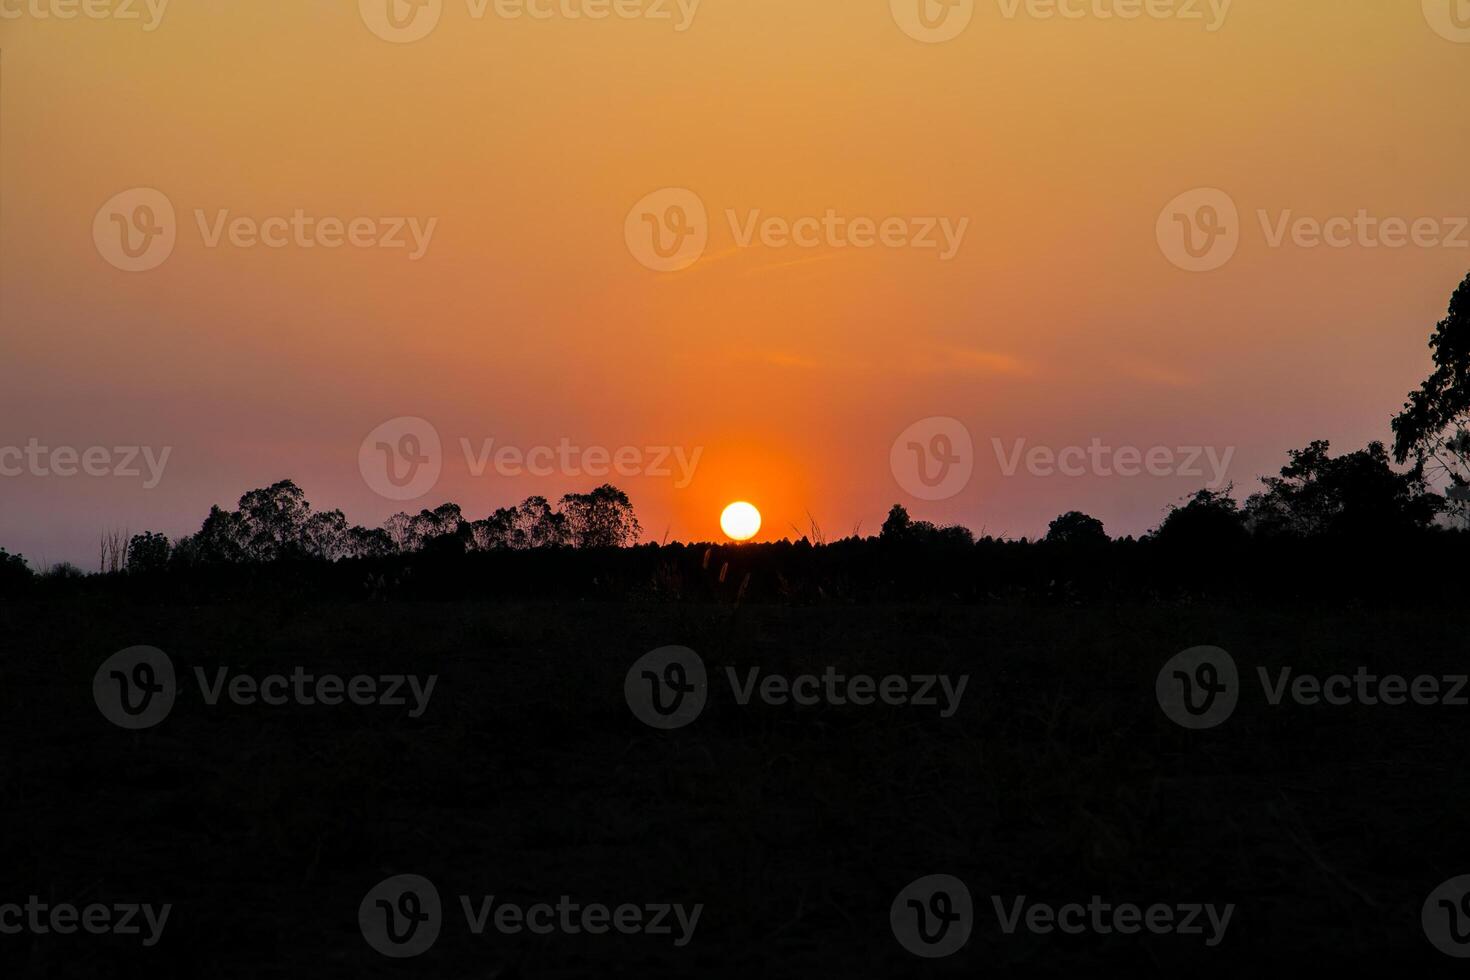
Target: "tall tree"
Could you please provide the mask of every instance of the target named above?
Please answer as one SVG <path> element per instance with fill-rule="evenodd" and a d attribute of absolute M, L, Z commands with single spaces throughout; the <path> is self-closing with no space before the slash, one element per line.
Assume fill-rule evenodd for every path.
<path fill-rule="evenodd" d="M 1444 499 L 1428 491 L 1420 466 L 1404 474 L 1393 469 L 1383 443 L 1373 442 L 1366 449 L 1332 458 L 1328 441 L 1315 441 L 1303 449 L 1290 451 L 1288 463 L 1278 477 L 1262 478 L 1265 490 L 1248 498 L 1244 515 L 1246 525 L 1258 535 L 1303 537 L 1325 535 L 1381 536 L 1428 528 L 1442 508 Z"/>
<path fill-rule="evenodd" d="M 555 511 L 544 497 L 534 496 L 525 500 L 517 507 L 514 526 L 515 547 L 528 548 L 553 547 L 566 544 L 568 540 L 567 520 L 565 515 Z"/>
<path fill-rule="evenodd" d="M 1208 548 L 1226 548 L 1243 543 L 1247 535 L 1237 501 L 1230 495 L 1234 486 L 1228 486 L 1222 490 L 1201 489 L 1188 499 L 1183 506 L 1172 506 L 1159 528 L 1149 534 L 1150 538 L 1169 547 Z"/>
<path fill-rule="evenodd" d="M 637 543 L 641 536 L 642 530 L 627 494 L 613 486 L 605 484 L 586 494 L 568 494 L 561 499 L 561 511 L 565 518 L 570 544 L 580 548 L 613 548 L 630 546 Z"/>
<path fill-rule="evenodd" d="M 240 498 L 238 512 L 249 558 L 259 561 L 268 561 L 300 553 L 305 528 L 311 513 L 311 507 L 302 490 L 292 480 L 282 480 L 266 488 L 249 491 Z"/>
<path fill-rule="evenodd" d="M 147 532 L 133 536 L 128 545 L 126 560 L 126 571 L 135 573 L 161 570 L 168 565 L 171 549 L 170 541 L 162 534 Z"/>
<path fill-rule="evenodd" d="M 251 556 L 246 529 L 238 512 L 225 511 L 217 506 L 213 506 L 199 531 L 193 537 L 181 540 L 175 548 L 175 556 L 181 563 L 188 564 L 195 562 L 236 562 L 249 560 Z"/>
<path fill-rule="evenodd" d="M 1412 457 L 1431 479 L 1443 479 L 1450 485 L 1447 494 L 1453 514 L 1464 523 L 1470 515 L 1470 276 L 1466 276 L 1452 296 L 1447 316 L 1438 323 L 1429 341 L 1435 368 L 1418 390 L 1410 394 L 1402 412 L 1391 423 L 1395 434 L 1394 457 L 1400 464 Z"/>
<path fill-rule="evenodd" d="M 1054 543 L 1081 545 L 1107 544 L 1109 539 L 1102 522 L 1097 519 L 1078 511 L 1072 511 L 1060 516 L 1051 522 L 1045 540 Z"/>
<path fill-rule="evenodd" d="M 300 532 L 300 547 L 306 555 L 333 561 L 346 557 L 353 553 L 349 528 L 342 510 L 314 512 L 306 520 Z"/>

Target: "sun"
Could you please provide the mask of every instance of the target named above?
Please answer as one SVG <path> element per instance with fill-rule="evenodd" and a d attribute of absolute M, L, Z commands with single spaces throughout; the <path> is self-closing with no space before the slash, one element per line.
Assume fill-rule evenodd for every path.
<path fill-rule="evenodd" d="M 724 509 L 720 521 L 722 529 L 729 538 L 736 541 L 745 541 L 754 537 L 761 528 L 761 514 L 752 504 L 742 501 L 732 503 Z"/>

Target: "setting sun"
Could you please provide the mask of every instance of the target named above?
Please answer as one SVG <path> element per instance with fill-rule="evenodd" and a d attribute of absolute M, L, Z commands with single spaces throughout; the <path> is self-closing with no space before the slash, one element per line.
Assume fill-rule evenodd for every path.
<path fill-rule="evenodd" d="M 754 537 L 761 528 L 761 514 L 752 504 L 745 502 L 735 502 L 726 507 L 721 516 L 721 528 L 728 537 L 736 541 L 745 541 Z"/>

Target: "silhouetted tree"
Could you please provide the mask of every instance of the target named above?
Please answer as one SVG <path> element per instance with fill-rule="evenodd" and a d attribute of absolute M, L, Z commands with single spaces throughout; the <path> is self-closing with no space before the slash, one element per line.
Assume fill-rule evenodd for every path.
<path fill-rule="evenodd" d="M 517 512 L 515 508 L 500 508 L 483 520 L 472 522 L 470 529 L 471 549 L 478 551 L 484 551 L 517 548 L 516 539 L 516 524 Z"/>
<path fill-rule="evenodd" d="M 880 530 L 880 540 L 887 540 L 891 541 L 902 540 L 908 537 L 913 523 L 905 507 L 899 504 L 893 504 Z"/>
<path fill-rule="evenodd" d="M 299 542 L 302 552 L 308 556 L 334 561 L 353 554 L 351 531 L 341 510 L 311 513 L 300 530 Z"/>
<path fill-rule="evenodd" d="M 516 510 L 512 535 L 514 543 L 510 546 L 517 548 L 535 548 L 560 546 L 569 542 L 566 516 L 555 511 L 544 497 L 534 495 L 522 502 Z"/>
<path fill-rule="evenodd" d="M 126 570 L 130 573 L 142 573 L 159 571 L 167 567 L 172 549 L 169 540 L 164 535 L 152 532 L 146 532 L 132 537 L 127 547 Z"/>
<path fill-rule="evenodd" d="M 243 522 L 238 512 L 225 511 L 217 506 L 213 506 L 202 527 L 191 539 L 181 540 L 174 548 L 175 557 L 183 563 L 237 562 L 250 560 L 253 556 Z"/>
<path fill-rule="evenodd" d="M 370 529 L 354 525 L 347 532 L 349 553 L 354 558 L 379 558 L 398 553 L 398 549 L 387 530 L 382 528 Z"/>
<path fill-rule="evenodd" d="M 405 553 L 417 550 L 419 543 L 414 536 L 414 520 L 402 511 L 393 515 L 385 521 L 383 529 L 388 536 L 396 553 Z"/>
<path fill-rule="evenodd" d="M 465 524 L 461 509 L 456 503 L 445 503 L 432 510 L 425 510 L 412 519 L 411 534 L 419 549 L 435 541 L 447 537 L 458 538 Z"/>
<path fill-rule="evenodd" d="M 1229 495 L 1234 485 L 1218 491 L 1202 489 L 1189 498 L 1184 506 L 1172 506 L 1164 521 L 1149 537 L 1164 545 L 1210 549 L 1235 547 L 1248 537 L 1237 502 Z"/>
<path fill-rule="evenodd" d="M 1443 507 L 1443 498 L 1428 492 L 1420 466 L 1405 474 L 1393 470 L 1384 444 L 1374 441 L 1366 449 L 1332 458 L 1329 441 L 1319 440 L 1302 449 L 1288 452 L 1289 460 L 1279 476 L 1261 479 L 1267 489 L 1248 498 L 1244 515 L 1246 526 L 1257 535 L 1301 537 L 1328 535 L 1380 536 L 1428 528 Z"/>
<path fill-rule="evenodd" d="M 305 529 L 311 510 L 302 490 L 290 480 L 283 480 L 266 488 L 249 491 L 239 499 L 238 523 L 249 559 L 259 561 L 268 561 L 300 553 Z"/>
<path fill-rule="evenodd" d="M 128 568 L 136 570 L 166 566 L 186 569 L 199 564 L 267 562 L 295 558 L 318 558 L 333 562 L 349 558 L 375 558 L 423 551 L 443 556 L 473 551 L 558 547 L 570 544 L 587 548 L 632 546 L 638 542 L 642 531 L 627 494 L 608 484 L 585 494 L 566 494 L 559 511 L 543 497 L 533 495 L 514 508 L 501 508 L 482 521 L 467 521 L 458 504 L 446 503 L 412 517 L 404 513 L 393 514 L 378 530 L 349 525 L 342 510 L 314 512 L 302 491 L 290 479 L 242 495 L 237 512 L 214 506 L 197 533 L 181 538 L 171 547 L 161 534 L 136 535 L 129 544 Z"/>
<path fill-rule="evenodd" d="M 1054 543 L 1077 545 L 1091 545 L 1106 544 L 1109 540 L 1102 522 L 1081 512 L 1072 511 L 1058 517 L 1050 523 L 1046 541 Z"/>
<path fill-rule="evenodd" d="M 0 596 L 16 593 L 30 584 L 33 578 L 33 574 L 28 564 L 23 556 L 9 553 L 0 547 Z"/>
<path fill-rule="evenodd" d="M 1435 368 L 1418 390 L 1410 394 L 1402 412 L 1392 420 L 1395 460 L 1401 464 L 1413 457 L 1421 470 L 1446 479 L 1450 487 L 1447 494 L 1454 514 L 1463 521 L 1470 515 L 1470 276 L 1465 277 L 1452 296 L 1446 318 L 1438 323 L 1429 341 Z"/>
<path fill-rule="evenodd" d="M 940 527 L 928 521 L 912 521 L 904 507 L 895 504 L 890 510 L 880 532 L 880 540 L 892 543 L 899 542 L 926 545 L 959 546 L 974 544 L 974 534 L 967 528 L 957 525 Z"/>
<path fill-rule="evenodd" d="M 638 542 L 642 531 L 626 493 L 606 483 L 587 494 L 567 494 L 560 501 L 561 514 L 565 519 L 567 538 L 572 546 L 582 548 L 613 548 L 630 546 Z"/>

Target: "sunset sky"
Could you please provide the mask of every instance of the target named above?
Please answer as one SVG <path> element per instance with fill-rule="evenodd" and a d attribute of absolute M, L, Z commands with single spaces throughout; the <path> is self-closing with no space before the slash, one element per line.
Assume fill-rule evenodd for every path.
<path fill-rule="evenodd" d="M 370 0 L 173 0 L 158 22 L 104 19 L 37 17 L 50 0 L 0 0 L 0 114 L 0 446 L 170 448 L 156 488 L 144 476 L 0 476 L 0 545 L 36 561 L 94 565 L 104 528 L 192 533 L 210 507 L 287 476 L 358 524 L 454 500 L 473 518 L 536 493 L 552 498 L 605 481 L 584 475 L 473 475 L 461 445 L 678 448 L 699 462 L 687 487 L 673 475 L 607 476 L 630 494 L 650 539 L 716 539 L 723 505 L 748 499 L 765 515 L 758 541 L 806 531 L 809 512 L 830 536 L 876 532 L 889 505 L 993 534 L 1037 535 L 1063 510 L 1087 510 L 1116 535 L 1144 532 L 1209 477 L 1004 474 L 993 445 L 1235 448 L 1228 475 L 1241 495 L 1314 437 L 1347 451 L 1389 436 L 1388 421 L 1429 369 L 1428 336 L 1470 263 L 1470 230 L 1453 245 L 1311 247 L 1270 237 L 1283 217 L 1433 219 L 1450 233 L 1469 212 L 1470 9 L 1436 23 L 1435 0 L 1239 0 L 1214 24 L 1209 0 L 1177 0 L 1205 19 L 1099 17 L 1129 0 L 1073 0 L 1080 18 L 1047 17 L 1005 0 L 980 0 L 959 36 L 929 44 L 906 33 L 888 0 L 701 0 L 689 21 L 676 0 L 657 0 L 672 17 L 570 18 L 582 0 L 543 4 L 554 16 L 509 18 L 465 0 L 443 0 L 434 29 L 412 44 L 385 40 L 373 31 Z M 432 233 L 420 258 L 409 248 L 209 245 L 220 212 L 259 221 L 302 211 L 311 220 L 406 219 Z M 958 250 L 739 242 L 753 211 L 762 217 L 927 220 L 968 221 Z M 900 432 L 929 416 L 959 419 L 974 438 L 974 478 L 946 500 L 917 500 L 895 478 L 889 454 Z M 427 419 L 443 441 L 443 474 L 423 497 L 399 503 L 375 492 L 358 468 L 364 437 L 399 416 Z M 156 269 L 130 274 L 111 265 L 93 234 L 99 208 L 134 187 L 160 191 L 177 211 L 175 251 Z M 1222 189 L 1239 209 L 1239 251 L 1214 271 L 1188 272 L 1172 263 L 1156 232 L 1165 205 L 1196 188 Z M 687 188 L 708 210 L 708 245 L 687 269 L 652 272 L 627 244 L 630 208 L 662 188 Z M 619 0 L 646 13 L 656 0 Z"/>

